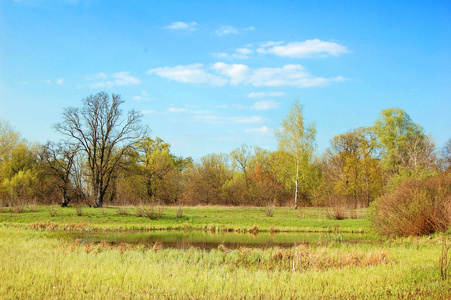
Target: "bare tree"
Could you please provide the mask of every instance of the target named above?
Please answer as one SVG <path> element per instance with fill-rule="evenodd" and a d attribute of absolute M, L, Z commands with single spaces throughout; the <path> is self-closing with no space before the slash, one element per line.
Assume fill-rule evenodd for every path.
<path fill-rule="evenodd" d="M 121 158 L 125 155 L 133 148 L 136 141 L 141 139 L 147 134 L 147 128 L 141 124 L 142 115 L 135 111 L 129 111 L 126 118 L 122 118 L 122 112 L 119 106 L 124 103 L 119 94 L 113 94 L 111 96 L 103 91 L 94 95 L 89 96 L 82 100 L 82 109 L 70 107 L 65 109 L 63 113 L 63 121 L 55 125 L 55 129 L 59 132 L 67 136 L 86 153 L 91 185 L 95 207 L 102 207 L 105 195 L 109 186 L 115 170 L 120 162 Z"/>
<path fill-rule="evenodd" d="M 440 151 L 440 155 L 442 167 L 445 170 L 450 171 L 451 169 L 451 138 L 447 140 L 447 141 Z"/>
<path fill-rule="evenodd" d="M 79 150 L 78 145 L 57 143 L 48 142 L 43 148 L 40 154 L 41 161 L 47 167 L 49 175 L 54 176 L 57 180 L 57 185 L 62 194 L 62 202 L 61 206 L 64 207 L 68 206 L 69 202 L 71 201 L 70 190 L 73 185 L 71 180 L 75 162 L 75 158 Z"/>

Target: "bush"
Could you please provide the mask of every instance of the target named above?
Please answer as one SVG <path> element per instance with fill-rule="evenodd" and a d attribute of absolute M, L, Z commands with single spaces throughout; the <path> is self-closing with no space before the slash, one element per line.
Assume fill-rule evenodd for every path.
<path fill-rule="evenodd" d="M 445 230 L 451 225 L 451 176 L 439 176 L 425 179 L 411 179 L 407 180 L 398 186 L 392 193 L 384 195 L 373 204 L 371 218 L 374 225 L 382 234 L 394 236 L 402 236 L 423 235 Z"/>
<path fill-rule="evenodd" d="M 158 206 L 155 210 L 154 206 L 151 206 L 147 207 L 137 207 L 136 212 L 136 216 L 141 217 L 145 217 L 151 219 L 157 219 L 161 218 L 163 214 L 163 210 L 164 210 L 162 206 Z"/>
<path fill-rule="evenodd" d="M 78 216 L 83 216 L 83 208 L 81 206 L 77 206 L 75 209 L 75 215 Z"/>
<path fill-rule="evenodd" d="M 178 206 L 177 213 L 177 218 L 182 218 L 183 216 L 183 211 L 182 206 Z"/>

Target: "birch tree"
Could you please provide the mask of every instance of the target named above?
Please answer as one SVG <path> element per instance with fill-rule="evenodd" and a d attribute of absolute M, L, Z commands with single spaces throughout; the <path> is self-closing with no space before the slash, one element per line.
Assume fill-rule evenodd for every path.
<path fill-rule="evenodd" d="M 303 113 L 303 107 L 297 100 L 291 108 L 287 116 L 282 120 L 281 127 L 275 132 L 278 143 L 279 152 L 278 155 L 279 166 L 288 180 L 285 184 L 290 188 L 294 186 L 294 208 L 298 209 L 298 203 L 299 193 L 303 192 L 304 198 L 314 184 L 314 167 L 313 165 L 314 153 L 316 146 L 315 142 L 316 132 L 315 124 L 305 124 Z"/>

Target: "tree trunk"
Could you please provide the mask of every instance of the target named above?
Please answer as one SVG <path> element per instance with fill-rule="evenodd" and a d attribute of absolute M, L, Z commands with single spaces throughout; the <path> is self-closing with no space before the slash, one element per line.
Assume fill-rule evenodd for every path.
<path fill-rule="evenodd" d="M 298 209 L 298 200 L 297 202 L 298 194 L 298 185 L 299 169 L 299 163 L 297 159 L 296 164 L 296 173 L 295 190 L 295 209 Z"/>
<path fill-rule="evenodd" d="M 95 184 L 94 187 L 94 207 L 98 208 L 103 206 L 103 196 L 101 192 L 100 183 L 99 185 Z"/>
<path fill-rule="evenodd" d="M 65 189 L 63 192 L 62 198 L 62 202 L 61 207 L 67 207 L 70 201 L 70 199 L 67 195 L 67 191 Z"/>

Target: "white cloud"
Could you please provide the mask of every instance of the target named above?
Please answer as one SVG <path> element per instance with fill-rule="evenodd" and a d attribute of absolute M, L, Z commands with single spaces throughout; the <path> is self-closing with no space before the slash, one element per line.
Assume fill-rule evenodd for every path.
<path fill-rule="evenodd" d="M 258 110 L 264 110 L 277 109 L 281 104 L 280 102 L 270 101 L 259 101 L 261 102 L 256 102 L 252 107 L 253 109 Z"/>
<path fill-rule="evenodd" d="M 340 76 L 333 78 L 329 78 L 315 77 L 306 71 L 304 67 L 300 65 L 287 65 L 277 68 L 262 68 L 252 69 L 243 64 L 228 64 L 221 62 L 217 62 L 209 69 L 200 64 L 152 69 L 147 72 L 153 74 L 180 82 L 195 83 L 204 83 L 216 86 L 223 86 L 228 83 L 232 85 L 247 84 L 258 87 L 265 86 L 269 87 L 282 86 L 295 86 L 301 88 L 327 85 L 331 82 L 336 81 L 342 81 L 346 79 Z"/>
<path fill-rule="evenodd" d="M 232 85 L 236 85 L 247 80 L 251 72 L 249 67 L 245 65 L 241 64 L 236 64 L 230 65 L 220 62 L 213 64 L 213 69 L 217 71 L 221 74 L 226 76 L 226 77 L 230 78 L 230 82 Z"/>
<path fill-rule="evenodd" d="M 109 76 L 104 73 L 98 73 L 94 75 L 90 75 L 85 78 L 90 81 L 98 80 L 102 80 L 94 83 L 88 84 L 89 87 L 94 88 L 106 88 L 108 89 L 114 86 L 118 86 L 135 84 L 139 84 L 141 81 L 137 78 L 131 75 L 130 76 L 130 72 L 124 71 L 114 73 Z M 110 76 L 113 79 L 109 79 Z"/>
<path fill-rule="evenodd" d="M 253 50 L 246 48 L 240 48 L 236 49 L 236 52 L 240 54 L 247 55 L 251 54 L 252 52 L 253 54 Z"/>
<path fill-rule="evenodd" d="M 58 79 L 54 82 L 56 82 L 56 84 L 61 85 L 63 84 L 65 80 L 63 79 Z"/>
<path fill-rule="evenodd" d="M 170 67 L 167 67 L 151 69 L 146 73 L 151 74 L 155 74 L 159 76 L 171 79 L 179 82 L 192 83 L 204 83 L 209 84 L 213 86 L 222 86 L 227 83 L 227 79 L 211 74 L 203 70 L 203 64 L 193 64 L 193 65 Z"/>
<path fill-rule="evenodd" d="M 115 84 L 119 86 L 123 85 L 138 84 L 140 83 L 140 80 L 137 78 L 130 75 L 130 72 L 128 72 L 123 71 L 123 72 L 112 73 L 111 77 L 115 78 Z"/>
<path fill-rule="evenodd" d="M 300 65 L 286 65 L 280 68 L 265 68 L 255 69 L 252 74 L 252 75 L 247 81 L 254 86 L 296 86 L 300 88 L 319 86 L 323 86 L 326 85 L 332 81 L 338 81 L 344 79 L 340 77 L 330 79 L 318 77 L 314 77 L 305 70 L 305 68 Z"/>
<path fill-rule="evenodd" d="M 215 33 L 219 36 L 221 36 L 231 34 L 237 34 L 239 30 L 232 26 L 221 26 L 220 28 L 215 31 Z"/>
<path fill-rule="evenodd" d="M 285 97 L 286 95 L 286 93 L 282 92 L 252 92 L 248 94 L 247 97 L 252 98 L 258 98 L 275 97 Z"/>
<path fill-rule="evenodd" d="M 267 41 L 269 42 L 262 43 L 260 46 L 264 48 L 268 47 L 277 46 L 285 43 L 282 41 L 276 41 L 278 42 L 271 41 Z"/>
<path fill-rule="evenodd" d="M 317 39 L 313 39 L 300 42 L 296 42 L 286 43 L 282 41 L 270 41 L 262 43 L 256 47 L 251 44 L 235 50 L 235 53 L 231 54 L 221 53 L 221 56 L 217 55 L 218 57 L 229 58 L 248 58 L 249 55 L 253 53 L 264 54 L 273 54 L 279 56 L 294 58 L 322 57 L 333 56 L 338 56 L 342 54 L 350 52 L 346 47 L 337 43 L 324 41 Z"/>
<path fill-rule="evenodd" d="M 290 57 L 295 58 L 302 58 L 318 56 L 337 56 L 341 54 L 349 52 L 346 47 L 336 43 L 322 41 L 318 39 L 311 40 L 307 40 L 303 42 L 295 42 L 289 43 L 285 45 L 277 45 L 273 46 L 267 50 L 267 52 L 280 56 Z"/>
<path fill-rule="evenodd" d="M 254 50 L 247 48 L 239 48 L 235 50 L 235 53 L 229 54 L 222 52 L 218 53 L 214 53 L 213 55 L 218 58 L 233 59 L 246 59 L 250 57 L 248 56 L 254 52 Z"/>
<path fill-rule="evenodd" d="M 106 80 L 108 77 L 105 73 L 101 72 L 99 73 L 98 73 L 94 75 L 90 75 L 85 78 L 88 80 Z"/>
<path fill-rule="evenodd" d="M 166 26 L 165 28 L 173 30 L 187 30 L 192 31 L 196 30 L 198 24 L 195 22 L 187 23 L 179 21 L 180 22 L 175 22 L 170 25 Z"/>
<path fill-rule="evenodd" d="M 219 105 L 215 108 L 222 109 L 237 109 L 240 110 L 249 108 L 245 105 L 241 104 L 233 104 L 229 105 Z"/>
<path fill-rule="evenodd" d="M 251 128 L 245 129 L 245 133 L 258 134 L 271 134 L 272 132 L 272 130 L 265 126 L 264 126 L 260 128 Z"/>

